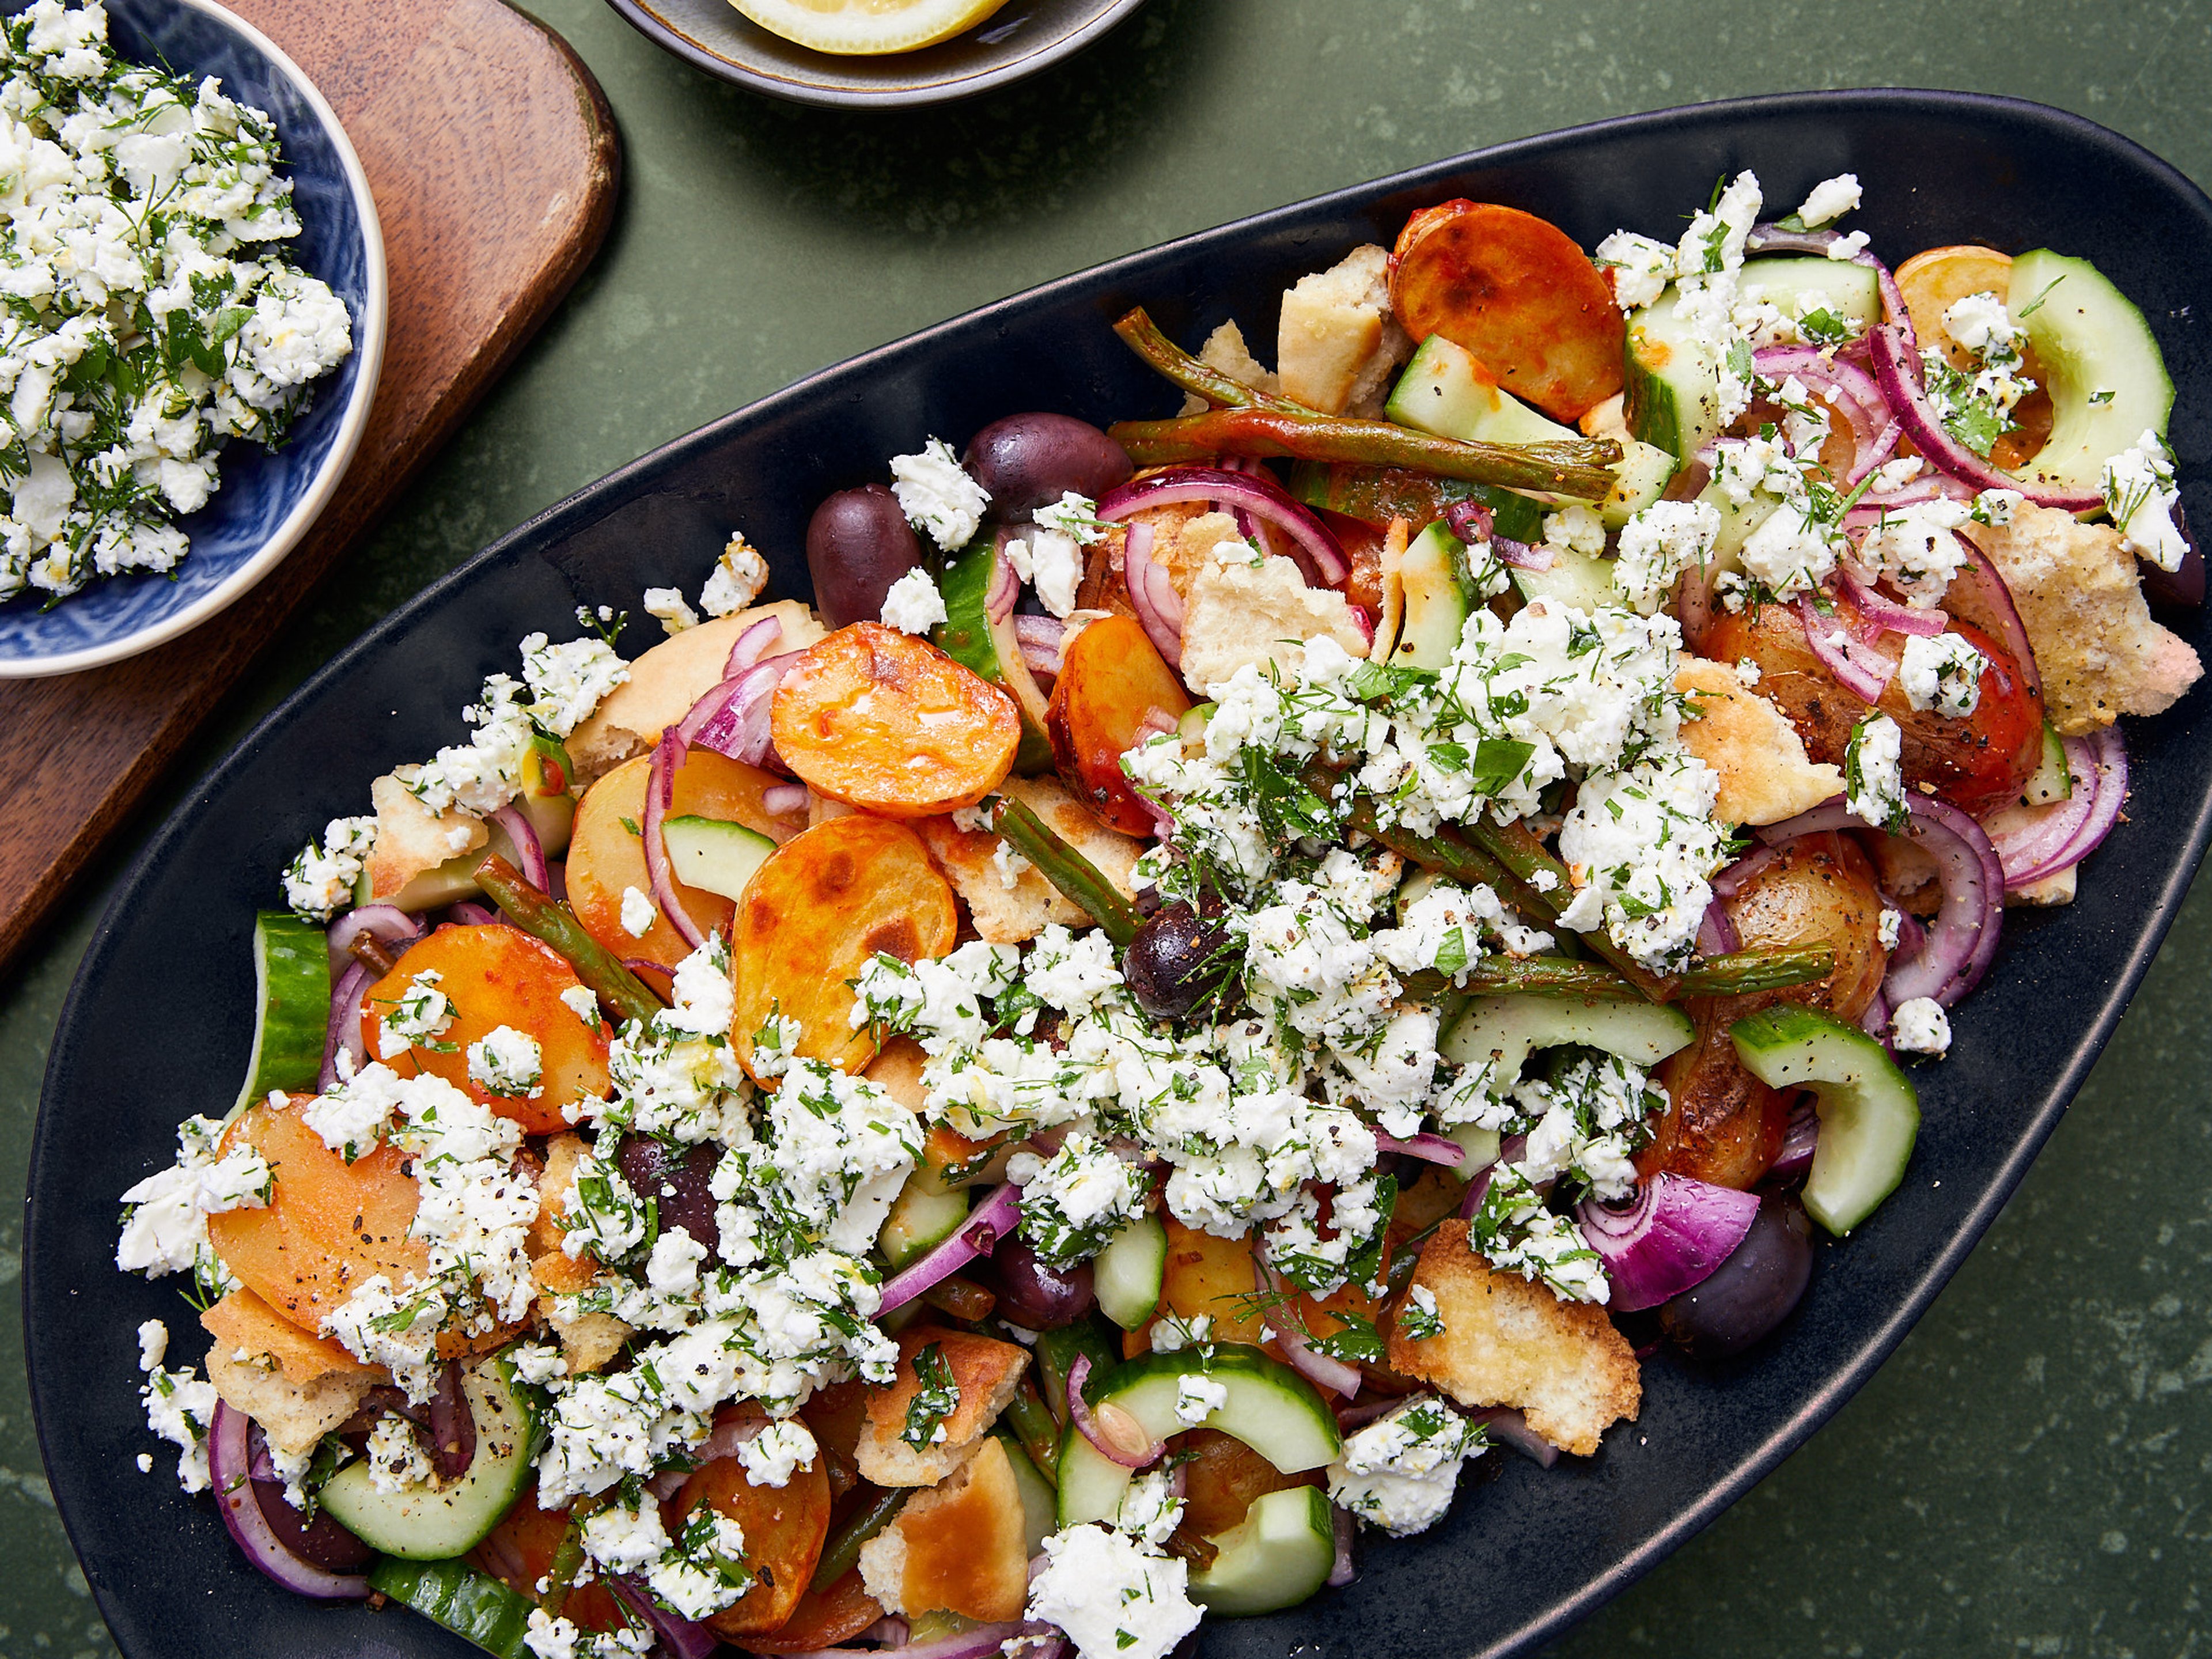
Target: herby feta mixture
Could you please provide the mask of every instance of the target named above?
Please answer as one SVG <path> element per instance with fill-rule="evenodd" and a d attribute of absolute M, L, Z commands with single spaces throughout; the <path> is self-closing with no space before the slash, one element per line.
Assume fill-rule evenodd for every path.
<path fill-rule="evenodd" d="M 117 574 L 173 572 L 190 548 L 175 520 L 203 509 L 220 486 L 219 454 L 232 438 L 278 447 L 323 380 L 352 352 L 352 321 L 343 302 L 284 252 L 301 229 L 270 117 L 226 96 L 214 76 L 195 83 L 156 65 L 127 63 L 107 45 L 106 15 L 96 0 L 77 8 L 39 0 L 0 26 L 0 453 L 9 507 L 0 517 L 0 599 L 35 592 L 50 603 Z"/>
<path fill-rule="evenodd" d="M 1213 1605 L 1290 1607 L 1341 1580 L 1357 1531 L 1407 1539 L 1434 1528 L 1490 1438 L 1588 1456 L 1643 1407 L 1638 1341 L 1703 1342 L 1711 1273 L 1776 1213 L 1796 1250 L 1856 1229 L 1899 1180 L 1960 984 L 1987 969 L 2005 895 L 2063 903 L 2112 758 L 2110 708 L 2153 713 L 2196 676 L 2130 606 L 2063 610 L 2009 571 L 2077 560 L 2110 588 L 2189 554 L 2172 453 L 2154 429 L 2104 465 L 2105 526 L 1958 460 L 2023 441 L 2039 327 L 2030 298 L 1978 287 L 1919 321 L 1920 454 L 1867 404 L 1870 353 L 1903 352 L 1845 173 L 1772 222 L 1750 172 L 1724 179 L 1672 240 L 1621 230 L 1570 276 L 1607 286 L 1603 361 L 1665 313 L 1678 380 L 1582 387 L 1522 414 L 1576 422 L 1535 493 L 1474 482 L 1463 441 L 1407 428 L 1358 462 L 1390 376 L 1422 374 L 1391 293 L 1419 287 L 1419 244 L 1361 250 L 1288 292 L 1277 369 L 1228 328 L 1191 360 L 1125 319 L 1124 336 L 1210 411 L 1103 432 L 1062 418 L 961 452 L 934 434 L 885 462 L 898 568 L 849 575 L 846 628 L 766 592 L 769 560 L 735 533 L 698 589 L 643 592 L 658 641 L 626 659 L 622 612 L 580 607 L 574 639 L 530 633 L 429 757 L 395 765 L 297 852 L 262 930 L 266 1050 L 325 1046 L 321 1072 L 182 1122 L 172 1160 L 126 1190 L 118 1267 L 185 1279 L 214 1344 L 175 1368 L 162 1321 L 137 1332 L 140 1398 L 189 1492 L 236 1480 L 238 1412 L 290 1505 L 380 1540 L 438 1512 L 453 1555 L 377 1581 L 434 1617 L 489 1607 L 536 1659 L 608 1659 L 732 1641 L 814 1650 L 951 1636 L 1006 1653 L 1165 1659 Z M 1824 1158 L 1812 1182 L 1788 1111 L 1808 1088 Z M 24 40 L 94 56 L 42 4 Z M 1164 427 L 1229 446 L 1187 467 Z M 2120 662 L 2164 664 L 2161 684 L 2112 679 Z M 1287 1479 L 1254 1499 L 1251 1455 Z"/>

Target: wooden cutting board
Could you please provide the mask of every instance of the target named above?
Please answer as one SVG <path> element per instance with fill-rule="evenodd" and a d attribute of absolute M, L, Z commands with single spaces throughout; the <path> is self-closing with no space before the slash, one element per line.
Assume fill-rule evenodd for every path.
<path fill-rule="evenodd" d="M 0 968 L 15 957 L 90 858 L 332 566 L 357 543 L 555 307 L 602 242 L 614 212 L 620 157 L 611 111 L 588 70 L 557 34 L 496 0 L 380 0 L 351 6 L 326 0 L 226 0 L 290 54 L 334 106 L 373 185 L 386 250 L 391 300 L 389 337 L 370 420 L 350 470 L 313 530 L 262 584 L 208 625 L 137 659 L 74 676 L 0 683 Z"/>

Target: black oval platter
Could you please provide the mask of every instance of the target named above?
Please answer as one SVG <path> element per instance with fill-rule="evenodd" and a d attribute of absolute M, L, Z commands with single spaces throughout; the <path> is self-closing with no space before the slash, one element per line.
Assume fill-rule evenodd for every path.
<path fill-rule="evenodd" d="M 262 1579 L 228 1542 L 210 1503 L 132 1468 L 148 1439 L 136 1397 L 136 1324 L 165 1317 L 189 1358 L 204 1343 L 173 1282 L 148 1284 L 113 1272 L 117 1194 L 171 1157 L 177 1120 L 228 1107 L 250 1035 L 249 925 L 291 853 L 330 816 L 362 810 L 370 777 L 458 738 L 458 712 L 532 629 L 569 637 L 579 603 L 632 608 L 648 584 L 696 589 L 734 526 L 769 553 L 777 593 L 806 592 L 801 535 L 811 507 L 830 489 L 884 476 L 886 459 L 937 433 L 957 443 L 995 416 L 1034 407 L 1105 419 L 1171 411 L 1178 396 L 1136 362 L 1107 325 L 1137 301 L 1187 343 L 1230 315 L 1267 341 L 1283 285 L 1364 240 L 1389 241 L 1410 210 L 1461 194 L 1502 201 L 1549 216 L 1586 246 L 1621 224 L 1664 236 L 1724 172 L 1755 167 L 1778 207 L 1845 169 L 1863 179 L 1874 249 L 1890 257 L 1962 240 L 2088 254 L 2147 312 L 2179 389 L 2172 434 L 2187 480 L 2201 476 L 2212 430 L 2212 334 L 2191 308 L 2212 258 L 2212 203 L 2174 170 L 2111 131 L 2039 106 L 1984 97 L 1888 90 L 1778 96 L 1638 116 L 1497 147 L 1195 235 L 1011 298 L 826 371 L 644 457 L 526 523 L 383 622 L 286 702 L 206 778 L 141 854 L 86 956 L 52 1044 L 30 1174 L 23 1301 L 32 1394 L 52 1489 L 100 1606 L 131 1659 L 184 1654 L 459 1656 L 465 1644 L 406 1612 L 316 1607 Z M 2135 783 L 2126 820 L 2087 867 L 2080 902 L 2050 915 L 2013 915 L 1991 976 L 1960 1013 L 1952 1057 L 1919 1072 L 1926 1121 L 1905 1186 L 1848 1243 L 1824 1246 L 1814 1291 L 1786 1326 L 1752 1354 L 1711 1366 L 1655 1357 L 1639 1422 L 1614 1429 L 1598 1455 L 1545 1473 L 1500 1452 L 1475 1466 L 1449 1520 L 1415 1540 L 1363 1542 L 1358 1581 L 1290 1613 L 1206 1626 L 1206 1655 L 1522 1654 L 1613 1595 L 1715 1517 L 1812 1432 L 1887 1356 L 1997 1213 L 2106 1042 L 2188 889 L 2212 816 L 2212 691 L 2202 687 L 2165 717 L 2129 724 Z M 2166 619 L 2203 650 L 2212 623 L 2194 612 Z M 2186 501 L 2195 522 L 2212 525 L 2212 500 L 2192 481 Z M 621 643 L 633 654 L 655 636 L 641 617 Z"/>

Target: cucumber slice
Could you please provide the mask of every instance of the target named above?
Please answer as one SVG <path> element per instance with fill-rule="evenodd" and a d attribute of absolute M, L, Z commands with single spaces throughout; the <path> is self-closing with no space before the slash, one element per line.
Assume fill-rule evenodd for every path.
<path fill-rule="evenodd" d="M 228 1117 L 233 1118 L 276 1090 L 313 1092 L 318 1081 L 331 1010 L 331 988 L 329 953 L 324 929 L 286 911 L 257 912 L 252 939 L 256 987 L 254 1028 L 243 1086 Z"/>
<path fill-rule="evenodd" d="M 374 1565 L 368 1576 L 371 1587 L 501 1659 L 531 1659 L 525 1641 L 532 1603 L 497 1579 L 457 1559 L 420 1562 L 386 1557 Z"/>
<path fill-rule="evenodd" d="M 1157 1216 L 1148 1213 L 1131 1218 L 1113 1235 L 1093 1262 L 1094 1283 L 1099 1310 L 1123 1330 L 1136 1330 L 1151 1319 L 1157 1310 L 1163 1285 L 1167 1245 L 1165 1229 Z"/>
<path fill-rule="evenodd" d="M 1440 670 L 1449 665 L 1469 616 L 1480 601 L 1465 582 L 1466 546 L 1443 520 L 1429 525 L 1407 547 L 1400 563 L 1404 591 L 1404 613 L 1397 644 L 1389 659 L 1393 666 Z"/>
<path fill-rule="evenodd" d="M 1156 1442 L 1194 1426 L 1209 1426 L 1244 1442 L 1281 1473 L 1294 1474 L 1324 1466 L 1338 1455 L 1342 1446 L 1333 1414 L 1310 1384 L 1292 1370 L 1249 1346 L 1215 1344 L 1210 1362 L 1196 1351 L 1142 1354 L 1117 1366 L 1085 1392 L 1095 1409 L 1111 1404 L 1129 1413 Z M 1133 1472 L 1100 1454 L 1072 1423 L 1062 1444 L 1057 1514 L 1061 1527 L 1115 1517 Z M 1175 1413 L 1179 1386 L 1187 1376 L 1224 1386 L 1227 1399 L 1197 1424 L 1184 1423 Z"/>
<path fill-rule="evenodd" d="M 1915 1142 L 1919 1119 L 1916 1090 L 1877 1041 L 1859 1029 L 1809 1009 L 1784 1004 L 1748 1017 L 1730 1026 L 1730 1035 L 1744 1066 L 1771 1088 L 1805 1087 L 1814 1091 L 1821 1128 L 1802 1197 L 1808 1212 L 1834 1236 L 1844 1237 L 1867 1218 L 1900 1182 Z"/>
<path fill-rule="evenodd" d="M 1053 1487 L 1040 1473 L 1017 1437 L 1003 1427 L 994 1431 L 994 1437 L 1000 1441 L 1013 1472 L 1024 1516 L 1026 1559 L 1034 1559 L 1041 1550 L 1043 1540 L 1057 1529 L 1056 1509 L 1057 1498 Z"/>
<path fill-rule="evenodd" d="M 411 1560 L 441 1561 L 460 1555 L 483 1539 L 510 1509 L 532 1473 L 530 1456 L 537 1424 L 536 1407 L 515 1382 L 510 1364 L 504 1355 L 495 1355 L 466 1370 L 463 1387 L 475 1422 L 475 1457 L 461 1479 L 443 1491 L 424 1486 L 388 1494 L 375 1490 L 365 1459 L 340 1468 L 323 1488 L 320 1501 L 343 1525 L 382 1553 Z"/>
<path fill-rule="evenodd" d="M 750 878 L 775 851 L 776 843 L 768 836 L 738 823 L 692 815 L 684 815 L 664 819 L 661 827 L 673 874 L 678 882 L 738 902 L 741 900 Z"/>
<path fill-rule="evenodd" d="M 1467 1176 L 1497 1161 L 1501 1147 L 1502 1138 L 1498 1130 L 1463 1124 L 1442 1130 L 1443 1137 L 1460 1146 L 1465 1154 L 1465 1160 L 1457 1171 L 1448 1172 L 1462 1176 Z"/>
<path fill-rule="evenodd" d="M 1486 366 L 1469 351 L 1439 335 L 1431 335 L 1417 348 L 1384 407 L 1389 420 L 1437 435 L 1465 441 L 1512 444 L 1575 440 L 1580 434 L 1554 422 L 1503 390 Z"/>
<path fill-rule="evenodd" d="M 2037 485 L 2095 493 L 2101 489 L 2103 462 L 2134 444 L 2146 428 L 2166 436 L 2174 391 L 2158 345 L 2141 311 L 2088 261 L 2037 249 L 2016 257 L 2011 266 L 2008 308 L 2025 325 L 2053 405 L 2053 425 L 2045 446 L 2026 465 L 2021 476 Z"/>
<path fill-rule="evenodd" d="M 1189 1574 L 1188 1594 L 1211 1613 L 1224 1616 L 1255 1615 L 1287 1608 L 1305 1601 L 1324 1586 L 1334 1563 L 1332 1506 L 1322 1488 L 1301 1486 L 1266 1493 L 1255 1499 L 1242 1523 L 1208 1540 L 1219 1552 L 1209 1567 Z"/>
<path fill-rule="evenodd" d="M 1020 712 L 1022 733 L 1013 769 L 1025 775 L 1053 770 L 1053 752 L 1045 726 L 1047 699 L 1022 658 L 1011 616 L 994 624 L 989 617 L 986 603 L 997 564 L 995 532 L 988 528 L 949 562 L 939 583 L 948 619 L 933 631 L 933 642 L 981 678 L 1011 692 Z"/>
<path fill-rule="evenodd" d="M 969 1193 L 964 1188 L 946 1192 L 931 1191 L 918 1173 L 910 1176 L 892 1203 L 878 1237 L 878 1247 L 893 1272 L 902 1269 L 955 1231 L 969 1214 Z"/>
<path fill-rule="evenodd" d="M 1711 346 L 1695 338 L 1678 314 L 1679 291 L 1671 284 L 1654 303 L 1631 314 L 1626 324 L 1624 357 L 1625 388 L 1624 416 L 1632 436 L 1685 460 L 1720 433 L 1719 359 Z"/>
<path fill-rule="evenodd" d="M 1616 483 L 1599 509 L 1601 520 L 1610 529 L 1622 528 L 1634 514 L 1660 499 L 1680 465 L 1668 450 L 1632 438 L 1624 447 L 1624 458 L 1616 469 Z"/>
<path fill-rule="evenodd" d="M 2023 788 L 2019 803 L 2024 806 L 2048 805 L 2071 798 L 2073 780 L 2062 740 L 2047 718 L 2044 723 L 2042 756 L 2037 769 Z"/>
<path fill-rule="evenodd" d="M 1597 1048 L 1649 1069 L 1694 1039 L 1692 1021 L 1677 1006 L 1651 1003 L 1508 994 L 1477 998 L 1438 1045 L 1443 1057 L 1462 1065 L 1494 1064 L 1493 1079 L 1509 1084 L 1519 1077 L 1522 1065 L 1534 1050 L 1572 1043 Z"/>
<path fill-rule="evenodd" d="M 1540 571 L 1517 566 L 1511 568 L 1511 578 L 1525 600 L 1545 599 L 1593 615 L 1599 608 L 1620 606 L 1623 600 L 1613 578 L 1613 561 L 1565 548 L 1553 548 L 1553 559 L 1550 568 Z"/>
<path fill-rule="evenodd" d="M 1738 293 L 1742 302 L 1771 302 L 1792 322 L 1810 313 L 1822 310 L 1869 329 L 1881 321 L 1879 277 L 1873 267 L 1820 257 L 1769 257 L 1745 261 L 1740 274 Z"/>

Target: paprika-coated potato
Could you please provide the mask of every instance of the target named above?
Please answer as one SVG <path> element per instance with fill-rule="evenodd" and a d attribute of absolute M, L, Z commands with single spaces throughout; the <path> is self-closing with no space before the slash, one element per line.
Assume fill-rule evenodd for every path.
<path fill-rule="evenodd" d="M 1170 730 L 1191 705 L 1181 684 L 1134 617 L 1111 616 L 1087 625 L 1066 647 L 1048 708 L 1046 723 L 1058 772 L 1063 783 L 1102 823 L 1125 835 L 1149 837 L 1154 831 L 1154 816 L 1121 768 L 1121 756 L 1150 732 Z"/>

